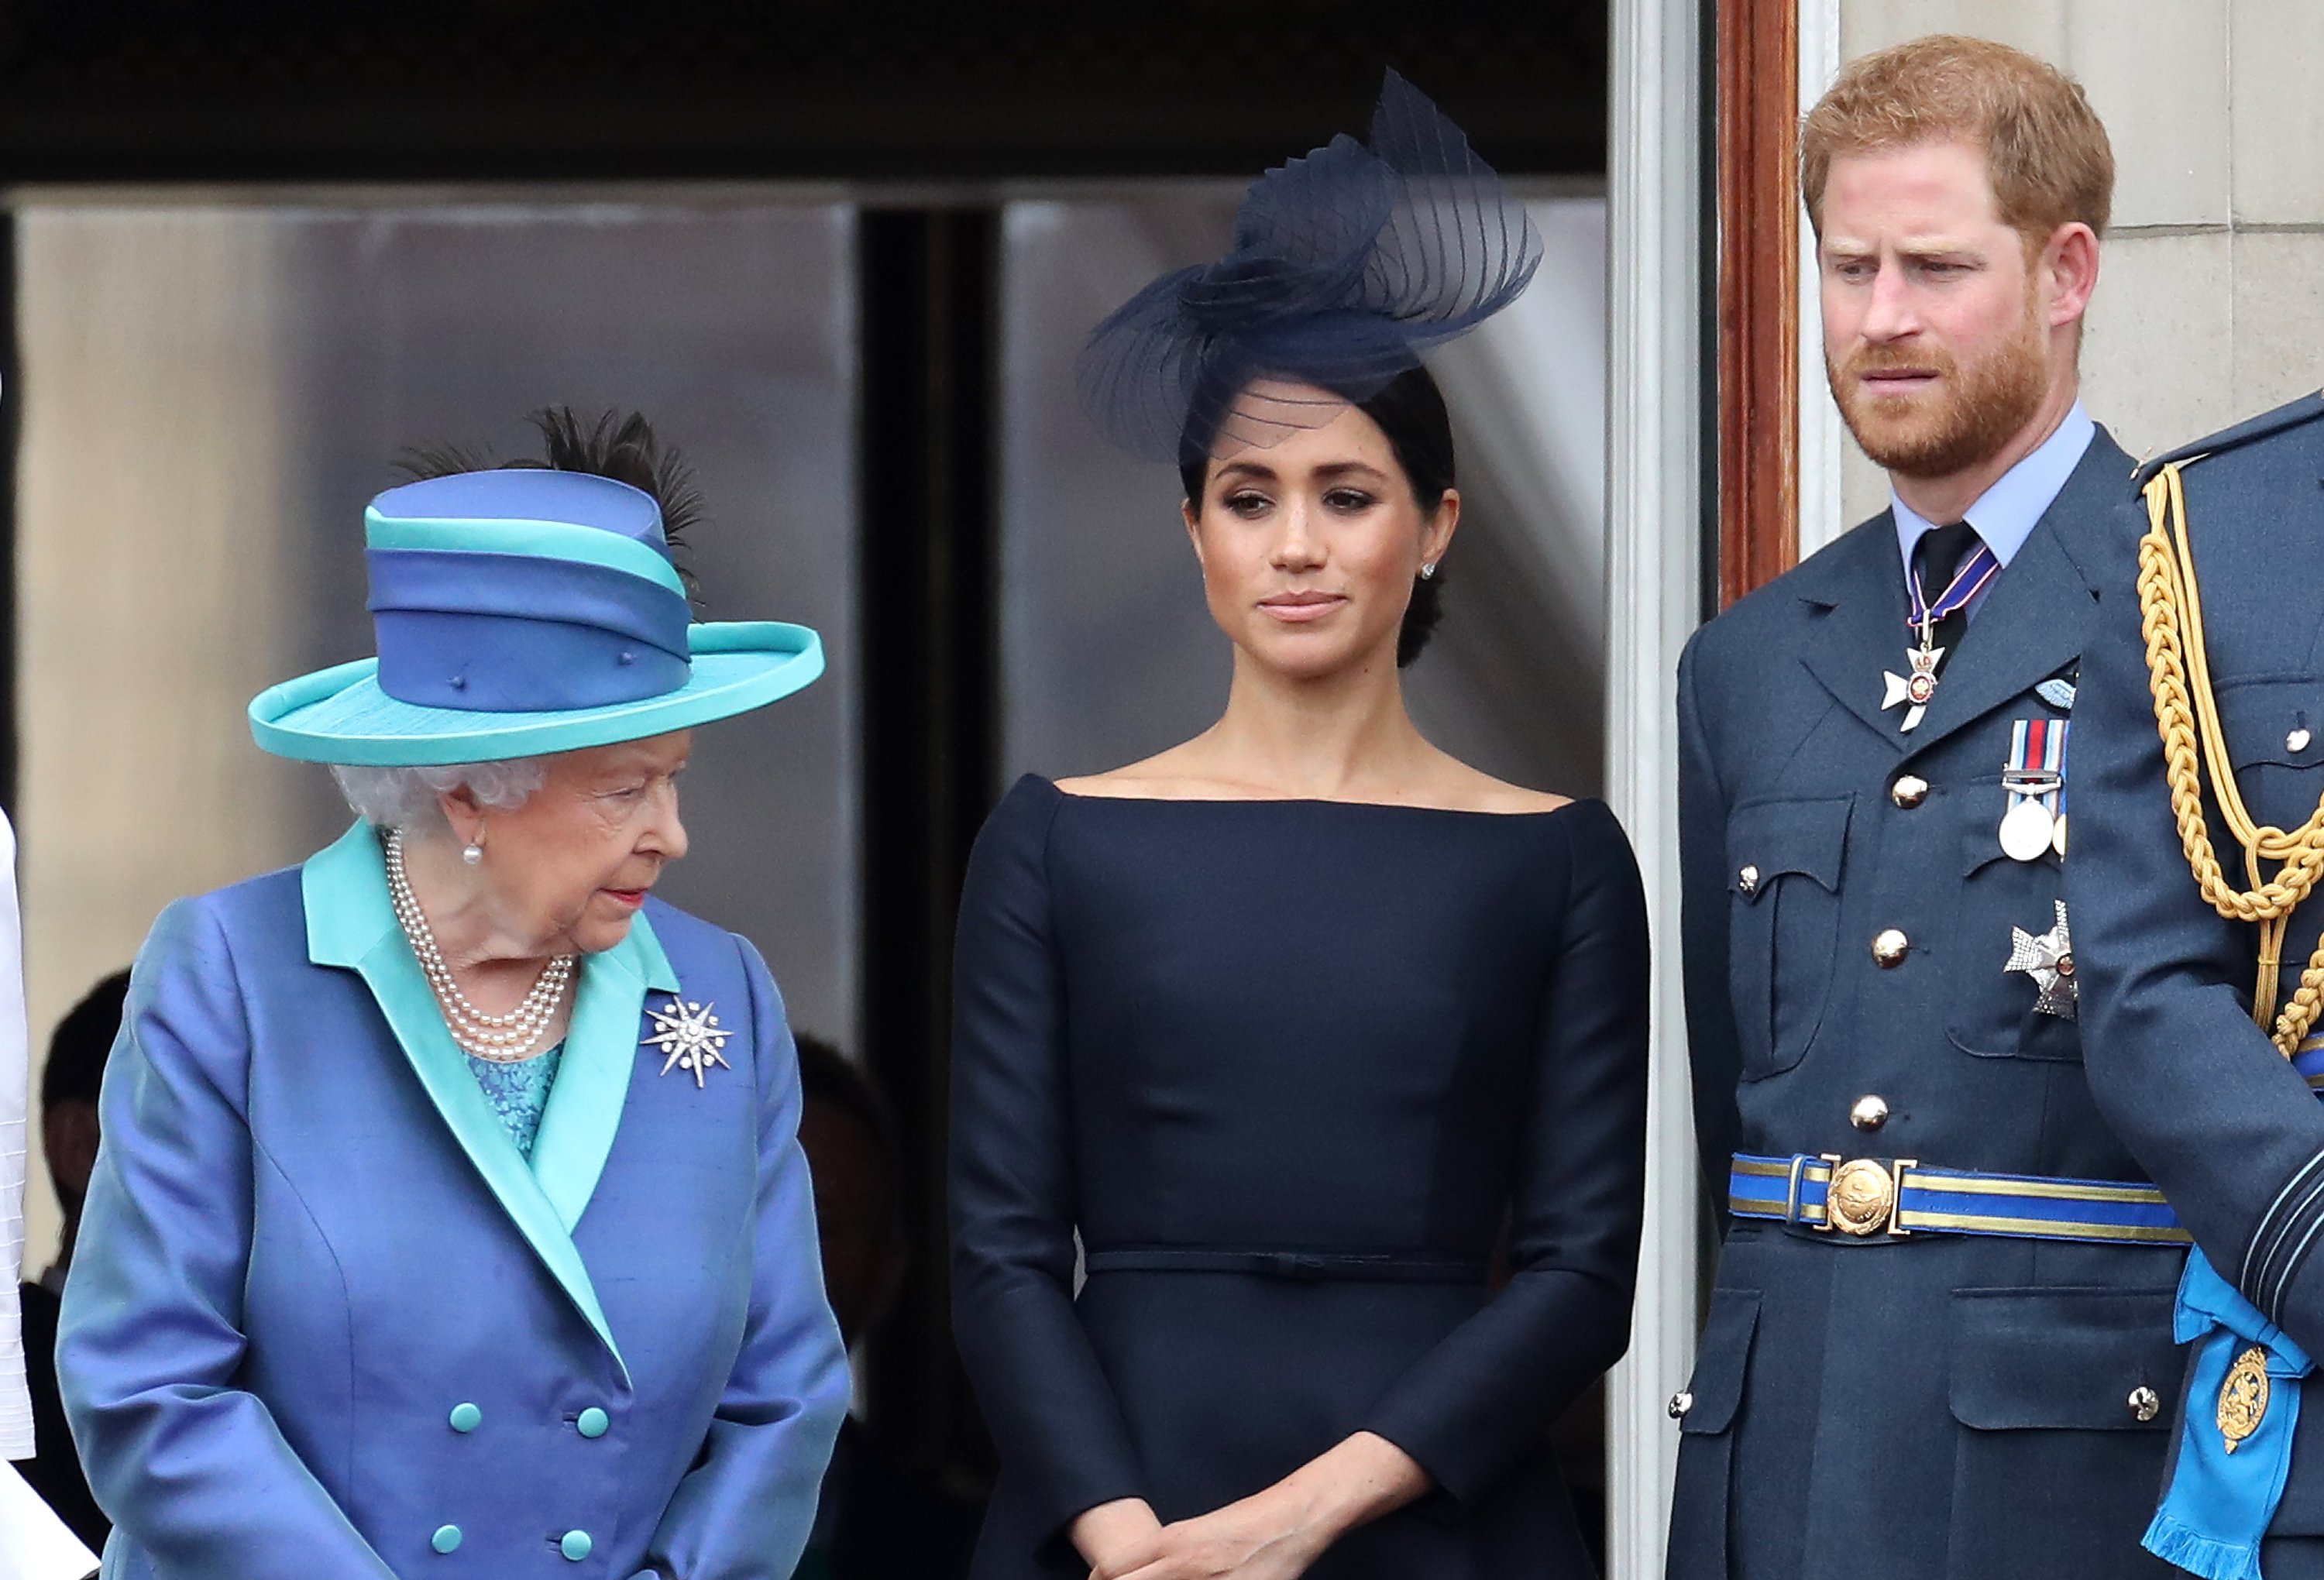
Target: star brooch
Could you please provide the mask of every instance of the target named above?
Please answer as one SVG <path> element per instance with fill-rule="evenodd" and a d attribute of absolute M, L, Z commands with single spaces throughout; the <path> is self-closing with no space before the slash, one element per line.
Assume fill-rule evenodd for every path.
<path fill-rule="evenodd" d="M 2040 990 L 2035 1007 L 2038 1012 L 2070 1020 L 2077 1019 L 2078 998 L 2071 942 L 2065 903 L 2059 900 L 2056 904 L 2056 923 L 2050 932 L 2037 936 L 2013 926 L 2013 949 L 2004 972 L 2024 972 L 2031 978 Z"/>
<path fill-rule="evenodd" d="M 664 1011 L 648 1010 L 654 1028 L 641 1041 L 641 1046 L 657 1047 L 666 1057 L 660 1074 L 667 1076 L 674 1067 L 691 1072 L 698 1088 L 704 1087 L 706 1070 L 712 1064 L 732 1068 L 722 1053 L 724 1043 L 733 1033 L 720 1027 L 710 1003 L 691 1003 L 672 997 Z"/>

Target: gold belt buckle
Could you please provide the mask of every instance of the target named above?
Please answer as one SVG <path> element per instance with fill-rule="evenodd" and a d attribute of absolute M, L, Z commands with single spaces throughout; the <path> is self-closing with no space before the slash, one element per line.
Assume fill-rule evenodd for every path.
<path fill-rule="evenodd" d="M 1912 1232 L 1898 1226 L 1904 1171 L 1917 1165 L 1916 1160 L 1898 1159 L 1885 1166 L 1870 1158 L 1844 1161 L 1837 1154 L 1821 1154 L 1831 1169 L 1825 1201 L 1825 1227 L 1853 1236 L 1868 1236 L 1883 1233 L 1900 1237 Z"/>

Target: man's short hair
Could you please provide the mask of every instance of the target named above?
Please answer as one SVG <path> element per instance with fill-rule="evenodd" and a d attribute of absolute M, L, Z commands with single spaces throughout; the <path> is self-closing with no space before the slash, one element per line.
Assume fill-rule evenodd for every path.
<path fill-rule="evenodd" d="M 65 1101 L 97 1104 L 107 1058 L 122 1024 L 130 973 L 124 969 L 104 978 L 60 1021 L 51 1036 L 42 1079 L 41 1098 L 43 1113 Z"/>
<path fill-rule="evenodd" d="M 1852 60 L 1803 121 L 1800 147 L 1802 192 L 1812 225 L 1821 236 L 1821 203 L 1834 159 L 1942 140 L 1982 148 L 2001 219 L 2020 233 L 2030 252 L 2044 244 L 2061 225 L 2079 221 L 2102 235 L 2109 220 L 2115 167 L 2108 137 L 2079 84 L 2057 68 L 2013 48 L 1984 39 L 1941 34 L 1914 40 Z"/>

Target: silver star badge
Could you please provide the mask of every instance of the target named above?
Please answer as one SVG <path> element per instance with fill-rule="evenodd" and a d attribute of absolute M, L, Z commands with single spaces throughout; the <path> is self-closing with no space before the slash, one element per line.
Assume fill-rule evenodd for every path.
<path fill-rule="evenodd" d="M 1884 670 L 1885 695 L 1882 711 L 1908 703 L 1899 730 L 1910 733 L 1921 721 L 1938 685 L 1937 668 L 1947 649 L 1940 648 L 1919 648 L 1906 649 L 1910 677 Z"/>
<path fill-rule="evenodd" d="M 660 1074 L 667 1076 L 674 1067 L 691 1072 L 698 1088 L 704 1087 L 706 1070 L 712 1064 L 732 1068 L 722 1053 L 723 1044 L 733 1033 L 720 1027 L 709 1003 L 691 1003 L 672 997 L 664 1011 L 648 1010 L 655 1029 L 641 1040 L 641 1046 L 658 1047 L 666 1056 Z"/>
<path fill-rule="evenodd" d="M 2040 990 L 2035 1010 L 2071 1021 L 2077 1018 L 2078 997 L 2066 904 L 2060 900 L 2056 904 L 2056 923 L 2050 932 L 2037 936 L 2013 926 L 2013 948 L 2004 972 L 2023 972 L 2030 977 Z"/>

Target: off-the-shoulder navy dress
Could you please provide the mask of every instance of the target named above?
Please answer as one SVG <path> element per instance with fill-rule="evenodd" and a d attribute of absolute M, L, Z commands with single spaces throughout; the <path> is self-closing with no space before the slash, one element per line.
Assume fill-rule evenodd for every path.
<path fill-rule="evenodd" d="M 1358 1429 L 1374 1431 L 1408 1451 L 1435 1482 L 1431 1496 L 1349 1536 L 1309 1572 L 1312 1580 L 1543 1580 L 1592 1572 L 1545 1442 L 1551 1422 L 1618 1357 L 1626 1341 L 1641 1214 L 1647 947 L 1642 890 L 1624 831 L 1599 802 L 1513 816 L 1350 803 L 1131 800 L 1071 796 L 1028 776 L 987 822 L 968 873 L 955 963 L 952 1189 L 955 1332 L 1001 1454 L 1001 1473 L 973 1573 L 977 1580 L 1085 1575 L 1065 1537 L 1072 1520 L 1102 1502 L 1141 1496 L 1168 1522 L 1256 1493 Z M 1506 1287 L 1489 1266 L 1507 1235 Z M 1077 1232 L 1087 1281 L 1075 1294 Z"/>

